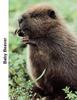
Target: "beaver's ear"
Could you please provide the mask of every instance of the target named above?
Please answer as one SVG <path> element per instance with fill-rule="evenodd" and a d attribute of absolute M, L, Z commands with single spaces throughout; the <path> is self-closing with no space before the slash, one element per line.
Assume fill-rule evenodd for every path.
<path fill-rule="evenodd" d="M 48 16 L 54 19 L 56 19 L 56 16 L 55 11 L 51 10 L 48 10 Z"/>

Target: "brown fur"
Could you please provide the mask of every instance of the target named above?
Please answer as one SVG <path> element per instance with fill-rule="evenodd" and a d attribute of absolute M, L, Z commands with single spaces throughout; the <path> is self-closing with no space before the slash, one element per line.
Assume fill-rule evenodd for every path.
<path fill-rule="evenodd" d="M 28 63 L 30 62 L 29 66 L 27 66 L 27 68 L 30 67 L 31 68 L 29 73 L 31 78 L 34 80 L 40 76 L 44 70 L 45 68 L 46 70 L 42 78 L 35 83 L 38 88 L 34 90 L 42 95 L 49 95 L 49 96 L 48 100 L 65 100 L 64 98 L 65 96 L 62 90 L 65 86 L 69 86 L 73 89 L 77 90 L 77 41 L 75 37 L 73 36 L 64 23 L 57 13 L 56 10 L 47 5 L 36 5 L 36 6 L 31 9 L 30 9 L 25 13 L 23 14 L 21 19 L 19 19 L 20 32 L 17 33 L 21 36 L 24 36 L 23 41 L 29 45 L 29 50 Z M 27 39 L 26 37 L 27 35 Z M 22 34 L 24 35 L 21 35 Z"/>

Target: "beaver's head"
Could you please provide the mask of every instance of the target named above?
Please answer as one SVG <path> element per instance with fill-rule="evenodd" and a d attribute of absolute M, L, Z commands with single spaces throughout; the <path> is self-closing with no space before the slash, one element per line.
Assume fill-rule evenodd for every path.
<path fill-rule="evenodd" d="M 30 40 L 31 39 L 43 37 L 47 37 L 50 33 L 49 33 L 51 29 L 57 28 L 56 27 L 57 24 L 55 23 L 58 23 L 58 16 L 56 14 L 55 10 L 50 7 L 51 6 L 45 5 L 37 5 L 31 8 L 23 14 L 21 16 L 18 21 L 19 21 L 19 27 L 20 27 L 18 31 L 19 36 L 25 37 L 23 36 L 29 36 Z"/>

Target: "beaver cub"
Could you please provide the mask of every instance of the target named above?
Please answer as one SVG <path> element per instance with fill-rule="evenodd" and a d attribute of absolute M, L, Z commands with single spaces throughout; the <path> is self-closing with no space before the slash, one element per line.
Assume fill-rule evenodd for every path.
<path fill-rule="evenodd" d="M 44 5 L 37 5 L 31 8 L 24 13 L 18 21 L 19 21 L 19 30 L 17 30 L 17 34 L 22 37 L 23 37 L 23 41 L 26 45 L 27 43 L 27 69 L 30 76 L 33 81 L 35 81 L 44 71 L 44 73 L 41 78 L 37 81 L 35 82 L 36 88 L 35 87 L 35 92 L 37 92 L 41 95 L 46 96 L 44 95 L 49 96 L 49 99 L 47 100 L 65 100 L 65 95 L 62 90 L 66 86 L 72 87 L 70 88 L 76 90 L 77 90 L 77 41 L 76 37 L 74 37 L 68 29 L 63 20 L 58 14 L 56 10 L 50 6 L 48 5 Z"/>

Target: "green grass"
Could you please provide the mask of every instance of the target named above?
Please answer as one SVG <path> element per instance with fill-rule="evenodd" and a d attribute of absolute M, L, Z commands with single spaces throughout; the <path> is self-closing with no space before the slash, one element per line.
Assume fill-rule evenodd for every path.
<path fill-rule="evenodd" d="M 32 84 L 31 80 L 30 80 L 26 70 L 26 48 L 21 48 L 21 42 L 19 37 L 15 35 L 14 34 L 15 29 L 19 26 L 18 25 L 17 20 L 20 15 L 25 11 L 26 11 L 29 6 L 35 4 L 47 1 L 50 4 L 55 6 L 64 17 L 68 24 L 69 24 L 70 28 L 71 30 L 71 28 L 77 32 L 77 0 L 9 0 L 9 96 L 10 100 L 30 100 L 31 94 L 30 92 L 29 94 L 29 90 L 32 88 Z M 77 95 L 72 93 L 70 95 L 70 92 L 64 91 L 67 93 L 67 97 L 71 100 L 77 100 Z M 66 88 L 65 90 L 67 90 Z M 69 94 L 69 98 L 68 96 Z"/>

